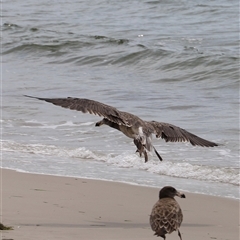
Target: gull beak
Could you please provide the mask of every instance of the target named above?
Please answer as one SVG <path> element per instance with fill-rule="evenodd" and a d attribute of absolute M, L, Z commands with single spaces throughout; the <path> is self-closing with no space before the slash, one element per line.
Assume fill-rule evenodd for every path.
<path fill-rule="evenodd" d="M 182 193 L 177 191 L 176 196 L 180 197 L 181 198 L 186 198 L 185 194 Z"/>

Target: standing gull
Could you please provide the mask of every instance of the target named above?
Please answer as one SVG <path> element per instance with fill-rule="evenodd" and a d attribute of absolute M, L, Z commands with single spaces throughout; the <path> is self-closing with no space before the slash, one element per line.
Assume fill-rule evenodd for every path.
<path fill-rule="evenodd" d="M 182 222 L 183 218 L 182 210 L 177 202 L 173 197 L 177 196 L 181 198 L 185 198 L 185 195 L 179 192 L 174 188 L 170 186 L 166 186 L 160 190 L 159 195 L 159 199 L 155 205 L 153 207 L 150 217 L 150 224 L 152 229 L 155 233 L 156 236 L 161 237 L 165 240 L 166 238 L 165 234 L 169 234 L 173 232 L 174 231 L 178 231 L 178 235 L 180 238 L 180 240 L 182 240 L 181 234 L 179 230 L 179 228 Z"/>
<path fill-rule="evenodd" d="M 93 100 L 76 98 L 69 97 L 67 98 L 43 98 L 35 97 L 24 95 L 24 96 L 41 100 L 66 108 L 96 115 L 104 118 L 101 121 L 97 122 L 95 126 L 100 126 L 104 124 L 116 129 L 120 131 L 128 137 L 133 139 L 133 141 L 137 148 L 136 152 L 139 152 L 140 156 L 144 155 L 146 163 L 148 159 L 147 151 L 151 151 L 153 149 L 161 162 L 163 160 L 152 144 L 152 134 L 156 135 L 157 138 L 165 139 L 166 142 L 190 142 L 193 146 L 198 145 L 204 147 L 213 147 L 219 145 L 199 137 L 181 128 L 168 123 L 152 121 L 145 121 L 134 115 L 126 112 L 120 111 L 113 107 Z"/>

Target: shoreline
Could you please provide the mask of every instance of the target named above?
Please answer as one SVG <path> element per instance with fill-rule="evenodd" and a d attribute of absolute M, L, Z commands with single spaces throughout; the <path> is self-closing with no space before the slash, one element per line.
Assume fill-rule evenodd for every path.
<path fill-rule="evenodd" d="M 156 239 L 149 225 L 149 215 L 152 207 L 158 199 L 158 188 L 141 186 L 118 182 L 61 176 L 56 176 L 21 172 L 0 168 L 2 187 L 1 195 L 2 201 L 1 220 L 4 225 L 13 226 L 15 230 L 5 231 L 1 231 L 2 238 L 21 239 L 102 239 Z M 182 209 L 184 217 L 182 225 L 180 229 L 183 240 L 222 239 L 234 240 L 239 238 L 239 200 L 235 199 L 186 192 L 186 199 L 182 199 L 176 198 Z M 171 235 L 167 235 L 167 240 L 178 239 L 177 232 L 173 232 Z M 165 186 L 161 184 L 160 188 Z"/>
<path fill-rule="evenodd" d="M 149 185 L 138 183 L 131 182 L 118 180 L 106 179 L 97 178 L 91 177 L 83 177 L 67 175 L 62 175 L 46 173 L 30 172 L 25 171 L 20 169 L 16 169 L 6 168 L 0 167 L 0 170 L 3 169 L 17 172 L 22 173 L 37 175 L 41 175 L 57 177 L 76 178 L 89 180 L 98 181 L 102 181 L 116 183 L 120 183 L 135 186 L 144 187 L 155 188 L 159 189 L 157 187 L 153 185 Z M 201 192 L 195 192 L 197 191 L 191 192 L 191 190 L 182 189 L 181 187 L 177 189 L 185 192 L 186 193 L 200 194 L 201 195 L 217 197 L 230 199 L 239 200 L 240 200 L 240 194 L 239 192 L 238 197 L 234 196 L 235 195 L 227 196 L 222 196 L 218 194 L 215 194 L 211 195 L 207 193 Z M 217 184 L 214 182 L 209 182 L 209 184 Z M 171 176 L 171 178 L 179 179 L 177 178 L 179 177 L 173 177 Z M 197 179 L 193 179 L 194 182 Z M 234 187 L 240 187 L 234 185 Z M 166 176 L 166 177 L 170 177 L 170 176 Z M 191 179 L 187 179 L 190 180 L 191 182 Z"/>

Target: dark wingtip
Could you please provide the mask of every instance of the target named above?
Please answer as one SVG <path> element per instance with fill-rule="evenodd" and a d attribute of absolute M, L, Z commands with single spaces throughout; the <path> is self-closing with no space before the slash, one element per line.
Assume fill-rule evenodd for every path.
<path fill-rule="evenodd" d="M 35 98 L 37 98 L 32 96 L 27 95 L 23 95 L 24 97 Z"/>
<path fill-rule="evenodd" d="M 210 142 L 213 143 L 209 146 L 211 147 L 220 146 L 220 144 L 214 142 Z"/>
<path fill-rule="evenodd" d="M 217 146 L 224 146 L 224 144 L 218 143 L 213 143 L 216 144 L 212 147 Z"/>
<path fill-rule="evenodd" d="M 48 102 L 52 102 L 50 100 L 52 99 L 48 98 L 44 98 L 36 97 L 28 95 L 22 95 L 25 97 L 36 99 Z"/>
<path fill-rule="evenodd" d="M 22 95 L 25 97 L 37 99 L 42 100 L 41 98 L 36 97 L 28 95 Z"/>

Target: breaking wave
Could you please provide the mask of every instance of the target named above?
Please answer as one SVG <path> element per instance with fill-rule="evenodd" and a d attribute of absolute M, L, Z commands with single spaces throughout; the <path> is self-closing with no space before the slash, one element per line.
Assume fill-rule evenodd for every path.
<path fill-rule="evenodd" d="M 148 163 L 143 163 L 143 159 L 140 159 L 138 155 L 129 153 L 117 154 L 105 154 L 102 152 L 93 152 L 83 147 L 74 149 L 62 148 L 53 145 L 31 144 L 26 144 L 18 143 L 11 141 L 3 141 L 2 150 L 8 152 L 18 152 L 27 154 L 31 154 L 29 162 L 30 161 L 32 154 L 40 156 L 53 156 L 64 157 L 67 166 L 68 162 L 68 158 L 73 159 L 86 160 L 106 162 L 108 166 L 109 165 L 113 165 L 122 168 L 131 168 L 155 174 L 163 175 L 173 177 L 189 179 L 194 179 L 198 180 L 211 182 L 226 183 L 234 185 L 239 185 L 239 169 L 235 168 L 223 167 L 210 166 L 195 164 L 197 165 L 184 162 L 179 162 L 179 163 L 168 161 L 164 161 L 160 163 L 158 160 L 152 159 Z M 38 164 L 35 161 L 34 164 Z"/>

